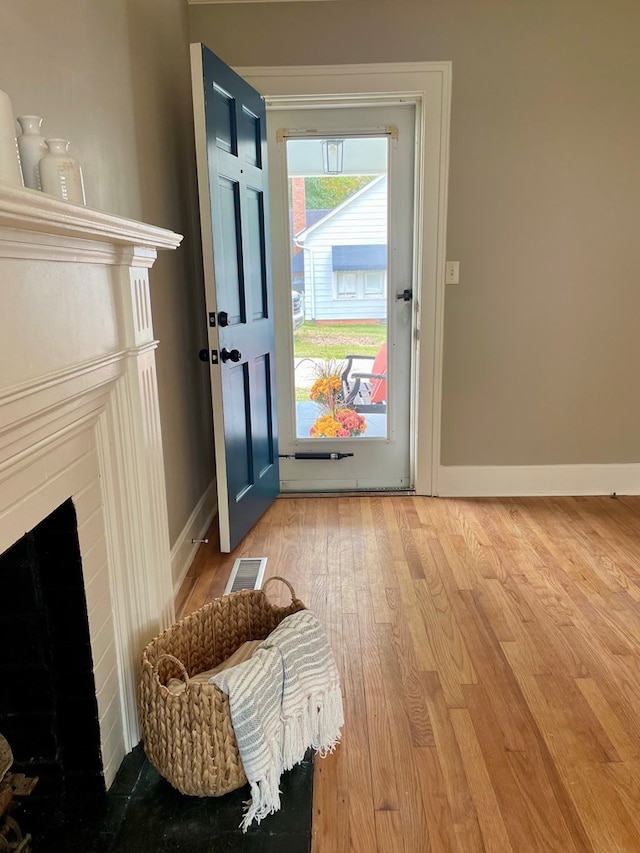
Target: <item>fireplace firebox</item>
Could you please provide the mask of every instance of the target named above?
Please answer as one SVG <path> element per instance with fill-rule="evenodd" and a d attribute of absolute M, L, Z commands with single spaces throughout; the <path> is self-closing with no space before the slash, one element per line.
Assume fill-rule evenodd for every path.
<path fill-rule="evenodd" d="M 0 731 L 10 744 L 14 759 L 13 771 L 38 778 L 38 784 L 23 808 L 28 814 L 20 821 L 30 832 L 29 811 L 46 823 L 79 796 L 102 794 L 105 790 L 101 759 L 99 723 L 82 565 L 78 540 L 76 514 L 73 502 L 69 499 L 0 556 L 0 599 L 2 610 L 3 649 L 0 653 Z"/>

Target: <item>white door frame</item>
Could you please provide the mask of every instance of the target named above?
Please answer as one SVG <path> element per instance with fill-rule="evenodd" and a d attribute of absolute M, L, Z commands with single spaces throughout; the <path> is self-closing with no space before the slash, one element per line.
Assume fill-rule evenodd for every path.
<path fill-rule="evenodd" d="M 406 97 L 417 103 L 416 117 L 418 142 L 416 162 L 418 196 L 416 210 L 416 279 L 419 284 L 416 305 L 418 343 L 417 347 L 414 456 L 415 492 L 422 495 L 438 495 L 437 479 L 440 457 L 441 400 L 444 302 L 444 280 L 448 186 L 449 142 L 452 67 L 450 62 L 426 62 L 359 65 L 321 66 L 245 67 L 234 69 L 265 97 L 269 108 L 269 99 L 276 99 L 280 108 L 289 100 L 331 97 L 335 99 L 364 95 L 376 97 L 387 95 L 395 99 Z M 427 436 L 427 440 L 421 443 L 420 436 Z"/>

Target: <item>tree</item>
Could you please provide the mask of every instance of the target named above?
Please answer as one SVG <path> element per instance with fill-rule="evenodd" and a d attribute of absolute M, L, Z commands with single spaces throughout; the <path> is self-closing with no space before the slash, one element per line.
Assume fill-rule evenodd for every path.
<path fill-rule="evenodd" d="M 344 201 L 373 179 L 373 176 L 350 176 L 339 175 L 333 176 L 306 177 L 305 182 L 306 208 L 328 210 L 332 209 Z"/>

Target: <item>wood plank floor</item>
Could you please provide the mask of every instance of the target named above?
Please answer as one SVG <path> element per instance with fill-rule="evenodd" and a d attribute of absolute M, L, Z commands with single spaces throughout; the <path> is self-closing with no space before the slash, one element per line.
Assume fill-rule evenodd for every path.
<path fill-rule="evenodd" d="M 268 556 L 267 575 L 283 574 L 324 623 L 341 670 L 346 719 L 342 743 L 331 757 L 315 761 L 314 853 L 350 851 L 396 853 L 489 851 L 500 853 L 640 852 L 640 498 L 548 498 L 463 500 L 381 496 L 279 499 L 233 555 L 216 554 L 215 542 L 201 550 L 181 590 L 177 604 L 183 615 L 221 593 L 236 556 Z"/>

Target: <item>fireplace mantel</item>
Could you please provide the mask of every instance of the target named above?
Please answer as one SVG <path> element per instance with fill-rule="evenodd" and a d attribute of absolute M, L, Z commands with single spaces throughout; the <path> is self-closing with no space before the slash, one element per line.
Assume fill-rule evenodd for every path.
<path fill-rule="evenodd" d="M 65 239 L 75 237 L 103 242 L 111 245 L 144 246 L 160 249 L 177 249 L 183 237 L 169 230 L 123 218 L 94 209 L 67 202 L 41 192 L 24 188 L 16 188 L 6 184 L 0 184 L 0 227 L 27 232 L 54 235 L 63 243 Z"/>
<path fill-rule="evenodd" d="M 110 784 L 123 756 L 139 739 L 135 697 L 139 657 L 145 643 L 174 618 L 161 436 L 148 273 L 160 249 L 177 249 L 183 237 L 170 231 L 73 204 L 31 190 L 0 186 L 0 554 L 71 496 L 76 508 L 91 637 L 105 779 Z"/>

